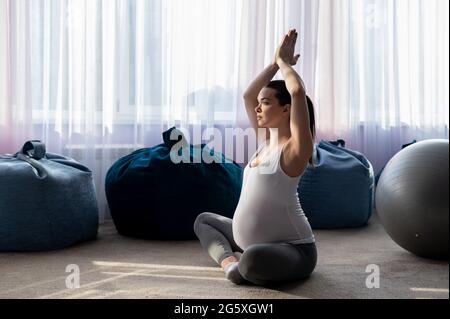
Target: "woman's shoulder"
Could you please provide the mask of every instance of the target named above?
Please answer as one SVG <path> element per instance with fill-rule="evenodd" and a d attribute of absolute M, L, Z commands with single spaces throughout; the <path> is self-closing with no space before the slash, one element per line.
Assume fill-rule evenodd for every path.
<path fill-rule="evenodd" d="M 281 151 L 280 161 L 280 165 L 285 174 L 290 177 L 295 178 L 301 176 L 308 165 L 308 161 L 303 159 L 299 156 L 297 151 L 298 147 L 297 145 L 293 145 L 294 141 L 293 140 L 289 140 L 283 144 Z"/>

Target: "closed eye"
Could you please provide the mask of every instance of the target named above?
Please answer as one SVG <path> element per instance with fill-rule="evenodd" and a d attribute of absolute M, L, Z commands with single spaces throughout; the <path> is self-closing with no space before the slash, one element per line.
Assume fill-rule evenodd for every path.
<path fill-rule="evenodd" d="M 268 98 L 263 98 L 257 102 L 261 103 L 259 104 L 269 104 L 269 102 L 270 102 Z"/>

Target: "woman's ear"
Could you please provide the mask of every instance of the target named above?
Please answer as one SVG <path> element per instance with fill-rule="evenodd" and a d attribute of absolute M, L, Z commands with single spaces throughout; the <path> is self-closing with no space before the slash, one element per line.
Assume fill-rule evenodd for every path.
<path fill-rule="evenodd" d="M 287 104 L 283 106 L 283 112 L 287 112 L 289 115 L 290 113 L 291 104 Z"/>

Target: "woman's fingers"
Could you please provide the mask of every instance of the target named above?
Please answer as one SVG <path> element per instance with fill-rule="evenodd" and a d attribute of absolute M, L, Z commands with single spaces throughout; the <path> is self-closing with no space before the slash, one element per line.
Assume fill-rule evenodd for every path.
<path fill-rule="evenodd" d="M 295 49 L 296 41 L 297 37 L 297 33 L 295 32 L 291 33 L 291 34 L 289 38 L 289 42 L 286 45 L 290 52 L 291 56 L 291 58 L 293 58 Z"/>
<path fill-rule="evenodd" d="M 292 42 L 295 47 L 295 45 L 298 37 L 298 33 L 296 31 L 293 36 L 293 38 Z"/>
<path fill-rule="evenodd" d="M 297 31 L 295 29 L 291 29 L 287 34 L 285 34 L 276 52 L 276 57 L 280 57 L 286 61 L 290 61 L 290 65 L 295 65 L 300 57 L 300 55 L 299 54 L 295 55 L 294 53 L 295 51 L 295 47 L 298 35 Z"/>
<path fill-rule="evenodd" d="M 292 32 L 292 33 L 290 37 L 290 44 L 293 46 L 295 46 L 298 35 L 299 34 L 296 31 Z"/>
<path fill-rule="evenodd" d="M 295 47 L 296 41 L 296 37 L 295 34 L 292 38 L 291 42 L 290 43 L 291 46 L 294 47 Z"/>
<path fill-rule="evenodd" d="M 297 42 L 298 35 L 297 31 L 295 29 L 291 29 L 287 34 L 285 34 L 281 42 L 279 47 L 277 49 L 275 56 L 285 60 L 285 61 L 289 61 L 290 65 L 295 65 L 299 59 L 300 58 L 300 54 L 294 54 L 295 50 L 296 40 Z"/>
<path fill-rule="evenodd" d="M 286 37 L 284 41 L 283 42 L 283 47 L 287 48 L 291 47 L 292 43 L 292 39 L 291 36 L 287 35 L 286 36 Z"/>

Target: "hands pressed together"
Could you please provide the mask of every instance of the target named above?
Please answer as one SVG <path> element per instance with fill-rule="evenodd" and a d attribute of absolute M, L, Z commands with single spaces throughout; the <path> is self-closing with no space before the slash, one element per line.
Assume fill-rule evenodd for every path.
<path fill-rule="evenodd" d="M 282 40 L 278 46 L 275 54 L 273 63 L 279 65 L 282 63 L 286 63 L 292 66 L 297 64 L 300 54 L 295 54 L 295 48 L 296 42 L 298 35 L 297 31 L 295 29 L 291 29 L 287 34 L 285 34 Z"/>

